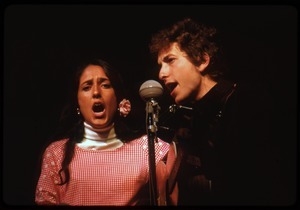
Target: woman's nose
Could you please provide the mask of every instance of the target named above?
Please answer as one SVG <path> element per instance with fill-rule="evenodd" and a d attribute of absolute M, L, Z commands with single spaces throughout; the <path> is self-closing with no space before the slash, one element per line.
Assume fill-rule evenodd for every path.
<path fill-rule="evenodd" d="M 100 92 L 96 86 L 93 90 L 93 98 L 100 98 L 101 96 Z"/>

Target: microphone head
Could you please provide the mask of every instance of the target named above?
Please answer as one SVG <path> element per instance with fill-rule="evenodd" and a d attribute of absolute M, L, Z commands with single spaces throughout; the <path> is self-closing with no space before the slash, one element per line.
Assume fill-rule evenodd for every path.
<path fill-rule="evenodd" d="M 139 91 L 139 95 L 140 95 L 142 99 L 146 101 L 148 99 L 152 98 L 156 98 L 162 95 L 163 93 L 163 88 L 160 83 L 154 80 L 147 80 L 141 85 Z"/>

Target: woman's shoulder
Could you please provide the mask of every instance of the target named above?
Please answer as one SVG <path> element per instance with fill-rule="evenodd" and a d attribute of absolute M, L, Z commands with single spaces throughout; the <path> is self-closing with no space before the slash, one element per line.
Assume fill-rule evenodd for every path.
<path fill-rule="evenodd" d="M 46 151 L 56 151 L 61 150 L 65 147 L 64 146 L 68 140 L 69 139 L 58 139 L 60 140 L 56 140 L 52 142 L 46 147 Z"/>
<path fill-rule="evenodd" d="M 144 143 L 148 142 L 148 135 L 146 134 L 144 134 L 140 136 L 133 140 L 131 141 L 141 142 L 139 143 Z M 169 143 L 158 137 L 155 139 L 154 138 L 155 143 L 159 145 L 169 145 Z"/>
<path fill-rule="evenodd" d="M 155 139 L 151 141 L 154 141 L 155 150 L 162 155 L 164 155 L 170 148 L 170 143 L 167 142 L 158 137 Z M 149 144 L 148 135 L 143 135 L 137 138 L 130 142 L 133 144 L 138 145 L 138 147 L 144 149 L 148 148 Z"/>

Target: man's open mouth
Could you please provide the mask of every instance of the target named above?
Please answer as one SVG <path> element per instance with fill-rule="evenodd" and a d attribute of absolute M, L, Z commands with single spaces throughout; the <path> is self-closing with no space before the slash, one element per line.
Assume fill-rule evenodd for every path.
<path fill-rule="evenodd" d="M 166 84 L 167 89 L 171 92 L 174 90 L 177 85 L 177 83 L 173 82 L 175 83 L 170 83 Z"/>

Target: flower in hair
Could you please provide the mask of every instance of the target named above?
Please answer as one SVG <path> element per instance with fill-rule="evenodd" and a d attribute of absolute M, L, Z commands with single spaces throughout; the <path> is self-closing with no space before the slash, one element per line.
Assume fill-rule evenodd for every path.
<path fill-rule="evenodd" d="M 131 109 L 131 104 L 129 100 L 125 99 L 124 99 L 119 103 L 119 107 L 118 109 L 120 113 L 120 116 L 125 117 L 130 113 Z"/>

